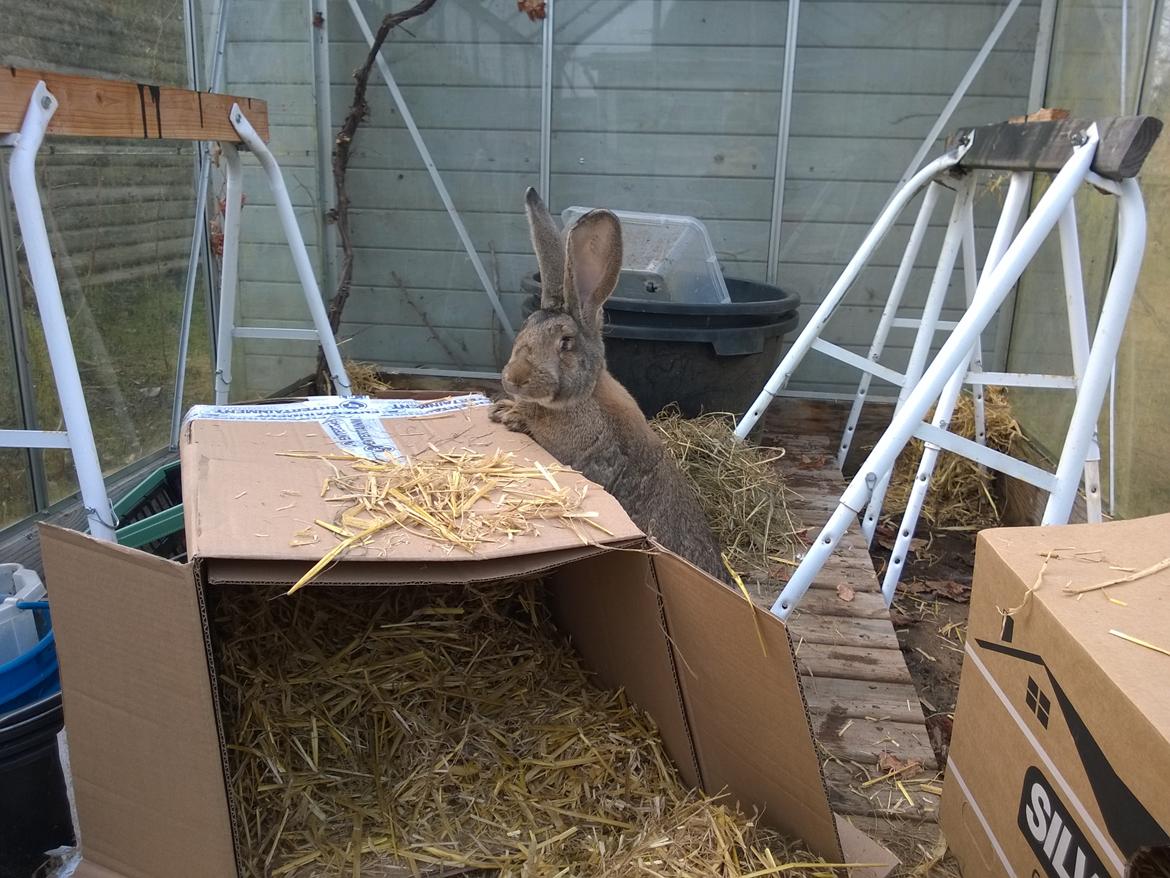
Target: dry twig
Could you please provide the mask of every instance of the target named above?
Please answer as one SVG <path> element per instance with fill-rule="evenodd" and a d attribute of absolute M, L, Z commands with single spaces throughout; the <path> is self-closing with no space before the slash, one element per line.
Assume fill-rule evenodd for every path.
<path fill-rule="evenodd" d="M 438 0 L 421 0 L 416 5 L 400 12 L 387 14 L 381 22 L 365 60 L 354 74 L 355 83 L 353 100 L 346 118 L 335 139 L 332 162 L 337 205 L 328 218 L 336 224 L 343 252 L 343 256 L 338 286 L 330 302 L 328 312 L 331 329 L 335 335 L 339 331 L 343 310 L 349 296 L 353 272 L 354 254 L 349 225 L 349 196 L 346 184 L 347 169 L 354 136 L 369 112 L 366 96 L 370 74 L 384 43 L 391 31 L 405 22 L 428 12 Z M 328 393 L 327 380 L 328 370 L 323 351 L 319 350 L 316 382 L 318 393 Z"/>

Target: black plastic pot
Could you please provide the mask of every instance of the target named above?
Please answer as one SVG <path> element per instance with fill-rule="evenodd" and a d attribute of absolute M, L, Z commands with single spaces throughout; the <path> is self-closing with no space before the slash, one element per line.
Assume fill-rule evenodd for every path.
<path fill-rule="evenodd" d="M 71 814 L 57 744 L 57 735 L 63 725 L 60 692 L 0 717 L 0 852 L 0 878 L 29 878 L 44 863 L 46 851 L 74 843 Z"/>
<path fill-rule="evenodd" d="M 605 307 L 605 329 L 607 364 L 614 376 L 630 391 L 648 418 L 675 402 L 685 416 L 692 417 L 704 411 L 743 412 L 751 405 L 781 357 L 784 337 L 797 326 L 799 296 L 763 283 L 726 277 L 730 304 L 684 304 L 636 299 L 625 295 L 634 279 L 624 279 Z M 538 273 L 524 278 L 521 287 L 528 295 L 522 308 L 525 318 L 539 307 L 540 282 Z"/>

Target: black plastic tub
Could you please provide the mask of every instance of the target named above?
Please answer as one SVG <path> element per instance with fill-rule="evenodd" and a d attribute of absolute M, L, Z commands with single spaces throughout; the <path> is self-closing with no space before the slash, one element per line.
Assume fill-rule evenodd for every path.
<path fill-rule="evenodd" d="M 45 851 L 74 843 L 71 814 L 57 743 L 57 735 L 63 724 L 60 692 L 0 717 L 0 852 L 0 878 L 30 878 L 45 860 Z"/>
<path fill-rule="evenodd" d="M 604 308 L 607 364 L 614 376 L 631 392 L 648 418 L 674 402 L 685 417 L 693 417 L 704 411 L 724 411 L 740 414 L 750 406 L 782 356 L 784 337 L 797 327 L 800 296 L 766 284 L 726 277 L 730 304 L 684 304 L 637 299 L 622 295 L 628 285 L 621 283 Z M 523 309 L 525 317 L 539 307 L 540 283 L 538 273 L 523 278 L 522 291 L 528 293 Z"/>

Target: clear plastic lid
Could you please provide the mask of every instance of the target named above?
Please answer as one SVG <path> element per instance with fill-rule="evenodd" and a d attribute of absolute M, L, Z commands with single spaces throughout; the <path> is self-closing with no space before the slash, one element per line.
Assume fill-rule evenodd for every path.
<path fill-rule="evenodd" d="M 626 283 L 622 286 L 624 296 L 691 304 L 706 303 L 730 303 L 730 297 L 709 235 L 704 225 L 694 217 L 619 211 L 613 211 L 621 223 L 623 246 L 623 272 L 639 276 L 640 284 Z M 563 210 L 562 219 L 567 228 L 593 208 L 573 206 Z"/>

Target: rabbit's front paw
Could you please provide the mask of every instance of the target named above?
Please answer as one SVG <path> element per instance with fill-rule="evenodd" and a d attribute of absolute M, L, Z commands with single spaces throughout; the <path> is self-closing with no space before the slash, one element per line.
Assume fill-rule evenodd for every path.
<path fill-rule="evenodd" d="M 489 416 L 491 420 L 504 426 L 511 431 L 521 433 L 528 433 L 527 424 L 521 413 L 520 408 L 515 400 L 508 398 L 503 398 L 494 403 Z"/>

